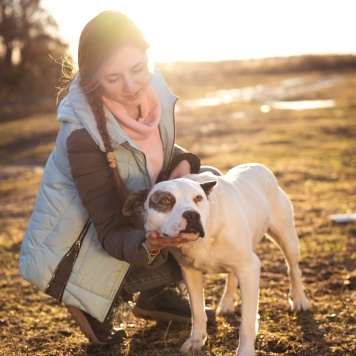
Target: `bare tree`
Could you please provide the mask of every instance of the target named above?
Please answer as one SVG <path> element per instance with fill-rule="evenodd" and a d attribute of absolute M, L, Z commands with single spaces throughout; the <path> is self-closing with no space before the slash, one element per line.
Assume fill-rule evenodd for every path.
<path fill-rule="evenodd" d="M 2 79 L 11 78 L 11 80 L 20 79 L 30 72 L 38 70 L 37 66 L 43 68 L 43 63 L 45 58 L 49 61 L 49 54 L 58 53 L 63 53 L 67 46 L 61 41 L 59 36 L 58 25 L 48 11 L 44 9 L 40 6 L 40 0 L 0 0 L 0 46 L 3 48 L 0 51 L 0 59 Z"/>

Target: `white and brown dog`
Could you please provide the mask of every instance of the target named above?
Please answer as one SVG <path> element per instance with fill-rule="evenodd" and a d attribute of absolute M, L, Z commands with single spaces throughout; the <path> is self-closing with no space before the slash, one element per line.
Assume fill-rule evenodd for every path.
<path fill-rule="evenodd" d="M 241 302 L 241 318 L 239 347 L 237 351 L 238 355 L 254 355 L 254 344 L 258 327 L 257 317 L 258 309 L 260 270 L 260 260 L 253 251 L 266 233 L 276 242 L 284 254 L 287 262 L 290 281 L 290 303 L 293 311 L 301 311 L 309 309 L 303 289 L 299 264 L 299 242 L 294 226 L 293 211 L 291 203 L 287 196 L 279 186 L 275 177 L 269 169 L 260 164 L 244 164 L 233 168 L 224 176 L 215 176 L 210 173 L 204 173 L 158 183 L 150 189 L 138 191 L 129 196 L 123 209 L 123 213 L 128 216 L 135 212 L 140 214 L 144 220 L 144 226 L 147 231 L 154 231 L 164 236 L 181 236 L 192 241 L 171 249 L 181 267 L 189 295 L 192 312 L 192 332 L 181 348 L 182 353 L 199 350 L 204 346 L 207 337 L 204 299 L 203 272 L 214 273 L 227 273 L 225 289 L 217 310 L 219 315 L 233 312 L 236 299 L 236 290 L 239 283 Z"/>

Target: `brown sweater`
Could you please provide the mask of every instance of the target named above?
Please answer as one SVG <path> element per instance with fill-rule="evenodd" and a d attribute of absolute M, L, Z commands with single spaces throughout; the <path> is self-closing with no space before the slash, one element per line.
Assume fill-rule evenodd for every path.
<path fill-rule="evenodd" d="M 120 260 L 123 260 L 131 264 L 144 266 L 150 268 L 154 268 L 165 262 L 167 258 L 167 250 L 162 250 L 152 263 L 148 266 L 148 258 L 146 250 L 140 245 L 145 239 L 146 232 L 142 229 L 137 228 L 123 216 L 121 212 L 124 202 L 118 200 L 115 191 L 112 168 L 110 168 L 105 153 L 101 151 L 89 134 L 84 128 L 73 132 L 67 139 L 67 152 L 72 175 L 79 195 L 83 205 L 87 211 L 103 248 L 112 256 Z M 185 158 L 190 163 L 191 169 L 191 173 L 198 173 L 200 166 L 200 160 L 196 155 L 186 152 L 177 145 L 174 152 L 172 161 L 168 172 L 161 172 L 161 179 L 165 179 L 173 168 L 181 161 Z"/>

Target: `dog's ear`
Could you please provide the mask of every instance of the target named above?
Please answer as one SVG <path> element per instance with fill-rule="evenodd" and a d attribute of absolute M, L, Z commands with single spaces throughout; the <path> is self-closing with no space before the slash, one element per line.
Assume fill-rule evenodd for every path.
<path fill-rule="evenodd" d="M 142 210 L 142 208 L 150 190 L 148 187 L 147 189 L 143 189 L 133 193 L 128 196 L 126 200 L 122 209 L 122 212 L 125 217 L 131 216 L 135 213 L 139 214 Z"/>
<path fill-rule="evenodd" d="M 204 191 L 207 197 L 209 196 L 209 195 L 214 189 L 218 182 L 216 181 L 209 181 L 205 182 L 200 184 L 200 185 Z"/>

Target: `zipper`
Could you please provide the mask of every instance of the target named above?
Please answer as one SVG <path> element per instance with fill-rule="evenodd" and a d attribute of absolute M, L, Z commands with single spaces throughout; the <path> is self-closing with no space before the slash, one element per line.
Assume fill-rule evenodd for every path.
<path fill-rule="evenodd" d="M 167 171 L 171 164 L 173 156 L 174 150 L 174 146 L 176 139 L 176 128 L 175 111 L 175 107 L 178 100 L 178 97 L 175 97 L 175 101 L 174 101 L 172 109 L 173 127 L 173 138 L 171 147 L 170 151 L 170 155 L 167 163 L 167 167 L 166 171 Z M 161 181 L 167 180 L 168 178 L 168 177 L 165 172 L 161 177 Z M 161 141 L 163 142 L 161 134 L 161 130 L 160 133 Z"/>
<path fill-rule="evenodd" d="M 134 152 L 139 154 L 143 157 L 144 161 L 145 170 L 146 172 L 146 176 L 148 176 L 150 180 L 148 187 L 151 185 L 152 185 L 152 181 L 151 176 L 148 169 L 147 165 L 147 161 L 146 156 L 143 152 L 135 148 L 126 141 L 123 144 L 122 142 L 122 146 Z"/>
<path fill-rule="evenodd" d="M 92 222 L 88 219 L 85 224 L 80 234 L 75 242 L 68 251 L 61 259 L 59 263 L 57 265 L 53 273 L 51 278 L 46 287 L 45 292 L 46 294 L 50 286 L 55 279 L 57 275 L 59 268 L 64 260 L 67 258 L 71 255 L 74 250 L 75 254 L 71 263 L 71 267 L 72 267 L 70 272 L 63 284 L 59 294 L 58 299 L 61 302 L 68 281 L 72 272 L 72 268 L 74 267 L 75 263 L 81 248 L 82 242 L 86 235 L 90 227 L 91 223 Z"/>
<path fill-rule="evenodd" d="M 46 287 L 45 292 L 46 293 L 49 288 L 51 284 L 54 280 L 55 279 L 61 262 L 70 255 L 73 250 L 73 246 L 61 259 L 57 266 L 56 267 L 52 276 Z M 67 284 L 66 282 L 62 287 L 60 293 L 58 297 L 59 302 L 62 302 L 62 298 Z M 74 248 L 76 250 L 76 254 L 79 252 L 81 243 L 76 242 Z M 73 267 L 75 263 L 77 257 L 76 255 L 74 259 L 72 265 Z"/>
<path fill-rule="evenodd" d="M 172 114 L 173 122 L 173 139 L 171 149 L 171 151 L 167 167 L 167 170 L 170 166 L 172 161 L 174 150 L 174 146 L 176 139 L 176 128 L 175 111 L 175 107 L 178 100 L 178 97 L 176 97 L 174 102 L 172 110 L 173 110 Z M 166 178 L 168 178 L 167 176 Z"/>
<path fill-rule="evenodd" d="M 45 292 L 46 294 L 46 292 L 49 288 L 51 284 L 55 278 L 59 268 L 60 263 L 67 257 L 68 257 L 69 254 L 71 250 L 71 248 L 61 259 L 59 263 L 57 265 L 53 273 L 51 278 L 48 283 L 46 287 Z"/>

